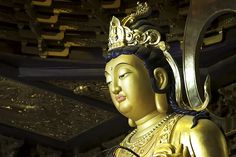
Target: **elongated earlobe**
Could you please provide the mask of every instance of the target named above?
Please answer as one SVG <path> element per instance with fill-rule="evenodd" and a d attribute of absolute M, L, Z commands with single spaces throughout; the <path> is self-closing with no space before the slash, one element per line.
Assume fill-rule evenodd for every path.
<path fill-rule="evenodd" d="M 129 117 L 128 122 L 129 126 L 132 127 L 136 127 L 136 126 L 135 122 L 131 119 Z"/>
<path fill-rule="evenodd" d="M 167 112 L 168 110 L 168 106 L 166 94 L 164 94 L 156 93 L 155 96 L 155 102 L 157 110 L 159 113 L 163 113 L 163 114 Z"/>

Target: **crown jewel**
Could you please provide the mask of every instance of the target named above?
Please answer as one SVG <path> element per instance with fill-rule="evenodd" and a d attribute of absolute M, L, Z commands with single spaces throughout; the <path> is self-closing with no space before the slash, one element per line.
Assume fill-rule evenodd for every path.
<path fill-rule="evenodd" d="M 113 16 L 112 19 L 110 23 L 109 40 L 108 47 L 109 47 L 108 51 L 119 47 L 128 46 L 141 45 L 146 47 L 149 46 L 155 46 L 159 47 L 159 44 L 163 45 L 163 42 L 160 42 L 161 36 L 159 32 L 157 30 L 153 29 L 148 29 L 144 31 L 142 31 L 139 29 L 133 29 L 133 30 L 128 27 L 128 25 L 143 17 L 145 17 L 150 14 L 150 9 L 147 3 L 138 3 L 138 5 L 136 8 L 136 12 L 126 17 L 121 21 L 117 18 Z"/>

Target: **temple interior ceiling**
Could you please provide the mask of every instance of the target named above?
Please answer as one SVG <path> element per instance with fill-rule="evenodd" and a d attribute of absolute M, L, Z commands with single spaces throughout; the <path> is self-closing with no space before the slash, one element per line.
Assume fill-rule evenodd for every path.
<path fill-rule="evenodd" d="M 122 135 L 130 129 L 126 120 L 114 109 L 104 77 L 104 70 L 105 62 L 103 56 L 107 49 L 107 45 L 109 21 L 113 15 L 119 18 L 124 17 L 132 11 L 136 5 L 137 0 L 18 0 L 0 0 L 0 101 L 0 134 L 7 137 L 11 137 L 16 140 L 28 140 L 53 149 L 67 151 L 77 147 L 79 153 L 88 151 L 89 149 L 101 146 L 106 142 Z M 210 73 L 212 77 L 213 102 L 208 109 L 216 115 L 215 119 L 228 133 L 228 137 L 234 137 L 236 127 L 234 102 L 236 102 L 235 92 L 236 73 L 235 69 L 236 63 L 236 57 L 235 53 L 236 47 L 236 16 L 232 12 L 218 17 L 208 26 L 201 44 L 201 51 L 199 58 L 200 78 L 204 78 L 206 73 Z M 182 53 L 185 25 L 190 4 L 190 0 L 150 0 L 153 11 L 152 16 L 153 22 L 157 23 L 171 47 L 170 51 L 174 56 L 182 70 Z M 236 150 L 234 138 L 231 138 L 232 152 Z M 116 130 L 110 133 L 104 130 Z"/>
<path fill-rule="evenodd" d="M 135 0 L 129 1 L 112 0 L 108 1 L 82 0 L 71 1 L 51 0 L 39 1 L 15 0 L 5 1 L 0 1 L 1 7 L 0 9 L 1 13 L 1 36 L 2 40 L 1 44 L 5 51 L 11 53 L 22 54 L 44 58 L 55 58 L 93 62 L 94 60 L 102 62 L 103 60 L 102 54 L 106 49 L 108 30 L 108 25 L 109 21 L 113 15 L 122 18 L 133 10 L 136 4 Z M 180 0 L 176 1 L 168 0 L 162 0 L 157 2 L 153 1 L 149 1 L 153 4 L 153 21 L 157 23 L 164 32 L 168 42 L 183 41 L 184 28 L 188 10 L 190 4 L 188 0 Z M 203 46 L 206 46 L 221 42 L 223 39 L 222 35 L 226 32 L 221 31 L 234 27 L 236 19 L 233 14 L 228 14 L 218 18 L 209 28 L 205 35 L 205 39 L 203 41 Z"/>
<path fill-rule="evenodd" d="M 95 107 L 84 104 L 84 103 L 69 99 L 69 98 L 57 95 L 51 92 L 39 89 L 6 79 L 2 78 L 0 84 L 0 93 L 5 93 L 0 96 L 3 101 L 1 101 L 1 123 L 9 125 L 39 134 L 60 140 L 61 141 L 66 141 L 74 137 L 82 132 L 99 124 L 113 117 L 115 114 Z"/>

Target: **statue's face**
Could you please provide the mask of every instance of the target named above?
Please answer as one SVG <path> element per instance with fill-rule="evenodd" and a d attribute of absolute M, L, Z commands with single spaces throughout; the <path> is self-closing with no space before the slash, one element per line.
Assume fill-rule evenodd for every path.
<path fill-rule="evenodd" d="M 108 85 L 112 100 L 115 106 L 119 112 L 128 118 L 130 118 L 133 120 L 138 120 L 156 109 L 155 106 L 155 94 L 153 90 L 151 85 L 151 81 L 147 70 L 144 65 L 143 61 L 134 55 L 121 55 L 109 61 L 106 65 L 105 71 L 106 81 Z"/>

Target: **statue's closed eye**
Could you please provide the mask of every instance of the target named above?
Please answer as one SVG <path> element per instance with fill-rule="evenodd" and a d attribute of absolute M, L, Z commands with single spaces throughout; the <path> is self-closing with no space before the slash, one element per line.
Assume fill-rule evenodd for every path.
<path fill-rule="evenodd" d="M 105 83 L 108 85 L 110 85 L 111 81 L 109 81 Z"/>
<path fill-rule="evenodd" d="M 131 72 L 126 72 L 126 73 L 119 75 L 119 79 L 122 79 L 128 76 Z"/>

